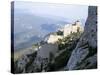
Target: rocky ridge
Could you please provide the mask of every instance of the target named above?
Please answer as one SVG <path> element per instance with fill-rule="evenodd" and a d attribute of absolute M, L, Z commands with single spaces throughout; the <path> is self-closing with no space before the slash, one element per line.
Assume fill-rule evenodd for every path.
<path fill-rule="evenodd" d="M 78 42 L 76 47 L 73 51 L 66 67 L 67 70 L 82 69 L 86 68 L 85 69 L 97 68 L 97 7 L 95 6 L 89 6 L 88 12 L 88 16 L 87 20 L 85 24 L 85 29 L 79 41 L 80 42 Z"/>
<path fill-rule="evenodd" d="M 92 69 L 97 68 L 97 7 L 95 6 L 89 6 L 88 11 L 88 16 L 87 20 L 85 24 L 84 32 L 82 33 L 78 32 L 76 33 L 72 33 L 66 37 L 62 39 L 58 39 L 58 41 L 57 42 L 52 44 L 53 43 L 47 43 L 43 44 L 41 48 L 39 48 L 39 50 L 32 53 L 24 56 L 17 61 L 16 60 L 14 67 L 15 65 L 15 73 L 24 73 L 37 72 L 41 72 L 60 71 L 73 70 L 88 69 Z"/>

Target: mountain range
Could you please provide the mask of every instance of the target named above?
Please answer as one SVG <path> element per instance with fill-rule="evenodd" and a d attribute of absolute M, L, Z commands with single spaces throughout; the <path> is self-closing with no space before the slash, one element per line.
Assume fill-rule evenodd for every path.
<path fill-rule="evenodd" d="M 27 47 L 32 46 L 32 44 L 36 43 L 41 40 L 42 40 L 42 38 L 46 35 L 51 32 L 54 32 L 58 29 L 60 25 L 63 25 L 69 22 L 62 21 L 64 20 L 62 19 L 61 21 L 60 17 L 57 19 L 55 19 L 56 17 L 55 18 L 53 17 L 44 17 L 32 14 L 26 13 L 14 13 L 14 46 L 15 50 L 16 50 Z"/>

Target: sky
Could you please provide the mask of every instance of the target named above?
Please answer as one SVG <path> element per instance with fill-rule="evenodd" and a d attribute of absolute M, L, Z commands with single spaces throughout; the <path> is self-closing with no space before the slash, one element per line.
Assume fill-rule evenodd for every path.
<path fill-rule="evenodd" d="M 15 10 L 16 12 L 20 10 L 20 12 L 27 13 L 29 13 L 41 16 L 49 16 L 47 15 L 52 16 L 57 16 L 65 18 L 67 18 L 65 19 L 71 22 L 75 22 L 73 21 L 82 19 L 84 20 L 84 24 L 86 19 L 87 19 L 88 13 L 88 6 L 82 5 L 73 5 L 59 4 L 45 3 L 39 3 L 27 1 L 28 2 L 20 1 L 16 1 L 15 4 Z"/>

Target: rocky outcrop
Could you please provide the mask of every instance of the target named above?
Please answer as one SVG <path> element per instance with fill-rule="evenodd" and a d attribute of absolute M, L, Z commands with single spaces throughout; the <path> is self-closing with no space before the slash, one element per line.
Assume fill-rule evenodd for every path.
<path fill-rule="evenodd" d="M 49 43 L 47 42 L 48 38 L 45 43 L 45 41 L 41 42 L 41 43 L 38 49 L 34 50 L 35 52 L 28 54 L 25 55 L 19 59 L 15 63 L 15 73 L 25 73 L 38 72 L 42 72 L 47 71 L 45 72 L 52 71 L 56 71 L 73 70 L 88 69 L 92 69 L 97 68 L 97 7 L 95 6 L 89 6 L 88 11 L 88 16 L 87 20 L 85 24 L 84 32 L 79 32 L 81 31 L 77 30 L 77 26 L 78 24 L 80 28 L 80 24 L 79 24 L 76 22 L 71 28 L 65 28 L 66 30 L 66 34 L 69 29 L 70 29 L 70 34 L 67 36 L 60 39 L 59 38 L 57 34 L 60 34 L 61 36 L 65 36 L 61 33 L 63 32 L 56 32 L 52 34 L 48 34 L 49 42 Z M 73 29 L 74 26 L 75 32 Z M 56 40 L 56 44 L 55 42 Z M 50 36 L 51 35 L 53 36 Z"/>
<path fill-rule="evenodd" d="M 19 59 L 16 61 L 15 60 L 14 67 L 14 73 L 24 73 L 31 72 L 32 67 L 29 66 L 33 66 L 30 64 L 32 64 L 36 57 L 37 53 L 35 50 L 35 52 L 28 54 L 24 55 Z"/>
<path fill-rule="evenodd" d="M 82 32 L 84 31 L 84 27 L 82 25 L 80 21 L 77 21 L 73 24 L 66 24 L 64 27 L 63 34 L 64 32 L 64 37 L 65 37 L 71 34 L 71 33 Z"/>
<path fill-rule="evenodd" d="M 44 39 L 45 39 L 45 42 L 54 44 L 55 43 L 59 41 L 59 39 L 63 39 L 68 36 L 72 34 L 70 33 L 77 33 L 78 32 L 83 33 L 84 29 L 84 28 L 81 22 L 77 20 L 76 22 L 75 20 L 75 22 L 71 24 L 70 22 L 70 24 L 66 24 L 60 29 L 56 32 L 53 32 L 47 35 L 46 35 Z"/>
<path fill-rule="evenodd" d="M 77 44 L 76 48 L 74 49 L 69 60 L 67 65 L 65 69 L 68 70 L 82 69 L 86 69 L 91 68 L 92 69 L 93 68 L 97 68 L 97 7 L 95 6 L 89 6 L 88 11 L 88 17 L 86 22 L 85 25 L 84 31 L 78 43 Z"/>
<path fill-rule="evenodd" d="M 46 44 L 44 45 L 38 50 L 37 55 L 33 63 L 34 68 L 35 67 L 34 71 L 37 71 L 37 69 L 41 71 L 45 71 L 47 66 L 50 61 L 49 61 L 51 56 L 49 55 L 52 54 L 52 55 L 56 54 L 56 53 L 58 50 L 58 45 L 56 44 Z"/>

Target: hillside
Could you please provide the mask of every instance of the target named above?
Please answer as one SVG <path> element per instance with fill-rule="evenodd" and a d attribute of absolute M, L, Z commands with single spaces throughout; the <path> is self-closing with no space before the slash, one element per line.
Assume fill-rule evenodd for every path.
<path fill-rule="evenodd" d="M 81 25 L 80 28 L 80 30 L 78 26 L 75 23 L 75 31 L 71 30 L 74 26 L 73 25 L 69 27 L 70 35 L 67 29 L 69 28 L 66 28 L 66 35 L 64 37 L 64 30 L 62 31 L 58 31 L 48 34 L 45 41 L 44 40 L 37 44 L 37 46 L 38 50 L 33 52 L 32 53 L 23 55 L 21 58 L 17 59 L 14 63 L 15 71 L 14 73 L 23 73 L 38 72 L 42 72 L 59 71 L 75 70 L 86 69 L 93 69 L 97 68 L 97 12 L 97 7 L 93 6 L 89 6 L 88 11 L 88 16 L 87 20 L 85 24 L 84 30 L 81 29 Z M 59 36 L 63 37 L 61 38 L 57 37 Z M 48 41 L 49 39 L 49 43 Z"/>

